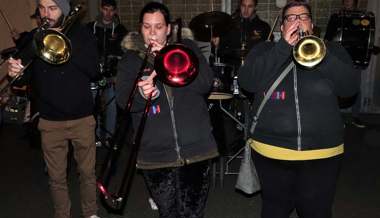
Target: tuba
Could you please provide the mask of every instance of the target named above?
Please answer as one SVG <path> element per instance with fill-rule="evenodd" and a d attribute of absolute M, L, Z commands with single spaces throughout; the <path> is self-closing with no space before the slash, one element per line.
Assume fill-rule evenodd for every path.
<path fill-rule="evenodd" d="M 64 19 L 60 27 L 61 31 L 58 31 L 53 29 L 49 29 L 49 24 L 48 19 L 43 19 L 41 26 L 34 36 L 33 43 L 37 56 L 45 61 L 50 64 L 57 65 L 65 63 L 70 59 L 71 55 L 71 43 L 66 35 L 71 26 L 74 24 L 77 19 L 82 13 L 82 7 L 79 3 L 79 5 L 75 6 Z"/>
<path fill-rule="evenodd" d="M 157 74 L 157 78 L 165 84 L 175 87 L 182 87 L 188 85 L 197 77 L 199 69 L 199 64 L 198 59 L 193 51 L 181 43 L 176 43 L 163 48 L 153 56 L 151 50 L 152 46 L 150 45 L 145 53 L 142 64 L 136 77 L 127 101 L 126 107 L 123 111 L 122 117 L 122 121 L 117 129 L 109 150 L 99 177 L 97 183 L 97 187 L 100 192 L 100 200 L 108 212 L 119 214 L 123 214 L 127 199 L 129 195 L 136 169 L 137 156 L 144 130 L 145 124 L 150 107 L 152 97 L 150 96 L 146 102 L 142 115 L 134 136 L 130 143 L 130 145 L 126 143 L 126 136 L 130 128 L 131 121 L 130 114 L 134 97 L 137 91 L 137 83 L 141 78 L 148 63 L 153 64 Z M 121 149 L 124 148 L 123 153 L 123 163 L 121 167 L 118 161 L 121 156 Z M 122 166 L 121 178 L 116 178 L 117 172 Z"/>
<path fill-rule="evenodd" d="M 312 35 L 310 35 L 306 32 L 305 32 L 301 29 L 299 29 L 299 35 L 300 39 L 293 48 L 293 57 L 296 62 L 300 65 L 310 69 L 314 67 L 320 63 L 324 58 L 326 54 L 326 48 L 325 44 L 322 39 Z"/>

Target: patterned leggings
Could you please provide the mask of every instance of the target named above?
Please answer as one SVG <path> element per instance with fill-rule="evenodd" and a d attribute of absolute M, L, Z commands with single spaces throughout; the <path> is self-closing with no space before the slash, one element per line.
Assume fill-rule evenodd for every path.
<path fill-rule="evenodd" d="M 159 218 L 202 218 L 204 215 L 204 211 L 207 199 L 210 181 L 209 176 L 209 165 L 208 161 L 203 161 L 201 162 L 175 168 L 166 168 L 150 170 L 143 170 L 143 174 L 148 188 L 153 199 L 157 205 L 159 210 Z"/>

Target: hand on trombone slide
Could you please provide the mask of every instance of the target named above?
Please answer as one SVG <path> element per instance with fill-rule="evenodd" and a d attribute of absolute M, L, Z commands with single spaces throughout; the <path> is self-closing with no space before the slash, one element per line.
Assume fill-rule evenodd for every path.
<path fill-rule="evenodd" d="M 20 75 L 20 74 L 23 70 L 25 68 L 21 63 L 21 59 L 16 59 L 10 58 L 7 60 L 8 66 L 8 76 L 12 77 L 13 78 Z"/>
<path fill-rule="evenodd" d="M 150 96 L 153 98 L 157 97 L 157 96 L 159 92 L 156 86 L 154 81 L 157 74 L 155 70 L 153 70 L 151 74 L 148 76 L 142 77 L 142 78 L 137 84 L 138 87 L 140 88 L 141 92 L 147 100 Z"/>

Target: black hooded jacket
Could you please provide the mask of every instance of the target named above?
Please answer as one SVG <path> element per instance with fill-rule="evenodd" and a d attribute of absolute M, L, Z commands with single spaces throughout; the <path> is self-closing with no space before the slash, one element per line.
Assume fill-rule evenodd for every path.
<path fill-rule="evenodd" d="M 90 81 L 95 80 L 99 78 L 97 60 L 98 58 L 95 39 L 86 28 L 77 21 L 70 29 L 66 35 L 71 43 L 71 58 L 65 63 L 57 65 L 47 63 L 39 58 L 35 58 L 25 71 L 23 77 L 16 84 L 30 83 L 33 95 L 36 102 L 36 110 L 40 113 L 40 117 L 49 120 L 61 121 L 81 118 L 93 114 L 93 100 L 90 88 Z"/>
<path fill-rule="evenodd" d="M 107 25 L 103 24 L 101 16 L 95 21 L 91 22 L 86 25 L 95 36 L 97 41 L 97 46 L 99 54 L 99 61 L 104 64 L 105 69 L 103 70 L 104 76 L 109 77 L 113 76 L 117 73 L 116 68 L 118 58 L 122 56 L 123 52 L 121 48 L 121 42 L 124 37 L 128 32 L 126 28 L 122 25 L 116 17 L 114 19 L 111 23 Z"/>
<path fill-rule="evenodd" d="M 186 86 L 177 88 L 165 86 L 158 80 L 157 85 L 160 92 L 159 97 L 153 100 L 152 105 L 149 112 L 141 142 L 137 164 L 139 168 L 146 169 L 181 166 L 192 163 L 216 157 L 218 154 L 216 143 L 212 134 L 212 129 L 209 117 L 206 99 L 211 87 L 213 78 L 213 74 L 206 61 L 195 44 L 189 40 L 183 40 L 183 43 L 194 51 L 199 61 L 199 73 L 195 80 Z M 123 58 L 119 63 L 116 84 L 116 99 L 119 106 L 125 108 L 126 102 L 132 87 L 133 82 L 143 62 L 141 56 L 135 51 L 127 50 Z M 133 125 L 135 129 L 139 123 L 144 105 L 147 101 L 137 92 L 134 101 L 134 105 L 132 113 Z M 152 65 L 148 64 L 148 68 L 152 69 Z"/>
<path fill-rule="evenodd" d="M 264 107 L 258 121 L 255 132 L 251 136 L 254 141 L 251 145 L 257 151 L 265 156 L 272 158 L 290 160 L 299 160 L 325 158 L 343 153 L 343 124 L 337 97 L 346 97 L 353 96 L 359 89 L 359 79 L 360 73 L 354 68 L 350 57 L 343 47 L 335 43 L 326 43 L 327 54 L 320 64 L 311 69 L 304 69 L 296 65 L 295 71 L 291 70 L 275 90 Z M 266 42 L 256 46 L 247 56 L 245 64 L 239 71 L 239 83 L 241 87 L 249 92 L 255 93 L 254 109 L 252 113 L 255 113 L 266 92 L 274 81 L 291 61 L 292 48 L 283 38 L 277 43 Z"/>

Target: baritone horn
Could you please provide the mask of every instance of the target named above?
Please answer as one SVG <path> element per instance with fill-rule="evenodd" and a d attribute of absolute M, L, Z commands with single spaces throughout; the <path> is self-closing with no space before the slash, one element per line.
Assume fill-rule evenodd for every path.
<path fill-rule="evenodd" d="M 304 32 L 300 27 L 298 30 L 299 38 L 299 40 L 293 48 L 293 57 L 294 59 L 298 64 L 307 68 L 312 68 L 319 64 L 324 58 L 326 54 L 326 48 L 325 44 L 322 39 L 319 38 L 313 35 L 309 35 L 308 32 Z"/>
<path fill-rule="evenodd" d="M 129 195 L 136 169 L 136 165 L 138 152 L 140 146 L 147 117 L 151 104 L 152 96 L 150 96 L 146 102 L 141 118 L 130 144 L 126 144 L 126 136 L 130 127 L 131 121 L 130 114 L 134 97 L 137 91 L 137 83 L 143 75 L 148 63 L 153 65 L 157 73 L 157 77 L 161 82 L 173 87 L 182 87 L 188 85 L 195 79 L 198 74 L 199 68 L 198 58 L 192 50 L 182 44 L 173 44 L 165 47 L 153 55 L 151 52 L 152 44 L 148 47 L 137 75 L 127 100 L 126 107 L 123 111 L 120 126 L 116 130 L 114 138 L 109 150 L 99 178 L 97 182 L 97 187 L 100 192 L 100 200 L 109 213 L 123 214 L 127 199 Z M 117 171 L 123 166 L 121 178 L 116 178 Z M 123 155 L 122 166 L 118 161 L 123 147 Z"/>

